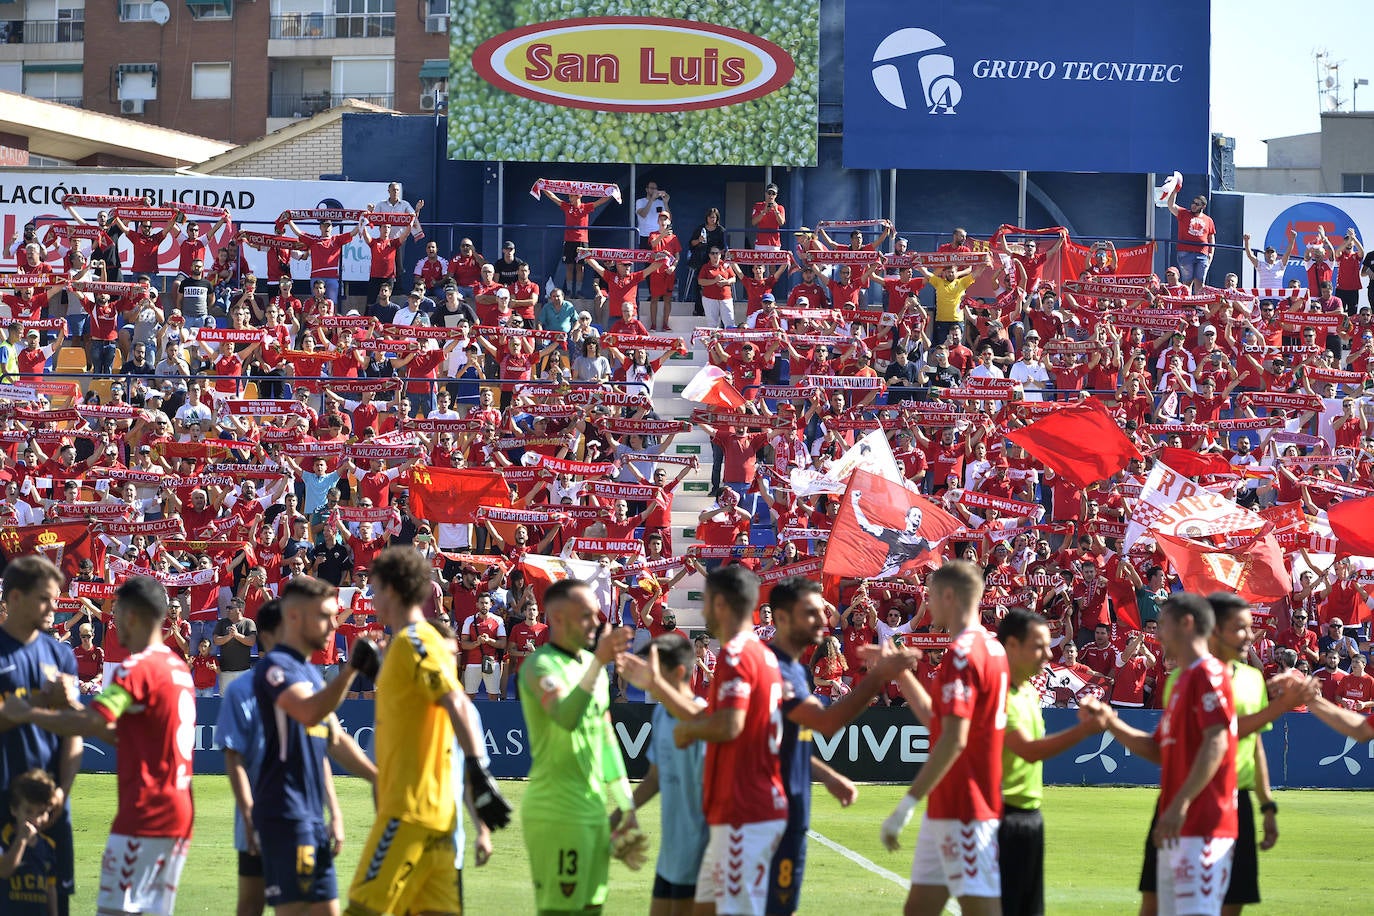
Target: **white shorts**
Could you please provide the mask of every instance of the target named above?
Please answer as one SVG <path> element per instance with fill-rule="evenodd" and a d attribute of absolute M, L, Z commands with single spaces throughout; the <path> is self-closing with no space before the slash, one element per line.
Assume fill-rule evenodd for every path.
<path fill-rule="evenodd" d="M 713 903 L 717 913 L 723 916 L 765 916 L 769 883 L 768 879 L 771 862 L 787 824 L 786 818 L 741 825 L 710 825 L 709 835 L 696 886 L 695 903 Z"/>
<path fill-rule="evenodd" d="M 98 913 L 136 913 L 151 916 L 172 916 L 177 889 L 189 846 L 189 840 L 180 838 L 130 836 L 111 833 L 102 860 L 97 906 Z"/>
<path fill-rule="evenodd" d="M 923 815 L 912 865 L 911 881 L 912 885 L 945 886 L 952 897 L 984 897 L 1001 898 L 1001 887 L 998 842 L 999 819 L 965 822 L 947 819 L 933 819 Z"/>
<path fill-rule="evenodd" d="M 465 691 L 470 695 L 476 695 L 482 688 L 491 696 L 498 696 L 500 692 L 500 677 L 501 665 L 495 664 L 492 673 L 484 673 L 481 664 L 470 664 L 465 667 L 463 676 Z"/>
<path fill-rule="evenodd" d="M 1219 916 L 1231 879 L 1231 868 L 1236 842 L 1234 838 L 1209 838 L 1183 836 L 1172 846 L 1158 850 L 1156 869 L 1158 916 Z"/>

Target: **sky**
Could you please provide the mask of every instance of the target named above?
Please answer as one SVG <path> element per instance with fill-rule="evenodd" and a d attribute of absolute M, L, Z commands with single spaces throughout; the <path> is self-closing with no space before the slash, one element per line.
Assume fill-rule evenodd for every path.
<path fill-rule="evenodd" d="M 1370 79 L 1370 85 L 1357 89 L 1359 110 L 1374 111 L 1374 10 L 1365 7 L 1366 0 L 1341 5 L 1320 7 L 1307 14 L 1302 3 L 1271 0 L 1212 0 L 1211 131 L 1236 138 L 1236 166 L 1262 166 L 1266 164 L 1265 139 L 1319 131 L 1316 50 L 1326 48 L 1331 63 L 1342 62 L 1338 72 L 1344 111 L 1351 111 L 1351 82 L 1358 78 Z"/>

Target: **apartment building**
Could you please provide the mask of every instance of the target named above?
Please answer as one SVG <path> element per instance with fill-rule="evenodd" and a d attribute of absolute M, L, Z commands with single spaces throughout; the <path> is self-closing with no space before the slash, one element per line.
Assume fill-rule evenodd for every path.
<path fill-rule="evenodd" d="M 188 133 L 243 143 L 353 97 L 405 113 L 432 111 L 448 76 L 448 0 L 395 0 L 95 0 L 0 0 L 0 88 Z"/>

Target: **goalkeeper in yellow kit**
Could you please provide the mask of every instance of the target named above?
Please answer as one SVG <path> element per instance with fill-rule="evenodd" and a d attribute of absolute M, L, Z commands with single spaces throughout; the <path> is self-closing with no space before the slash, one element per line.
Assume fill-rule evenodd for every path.
<path fill-rule="evenodd" d="M 520 700 L 529 736 L 532 765 L 520 810 L 539 914 L 598 912 L 606 900 L 612 837 L 608 815 L 608 798 L 620 812 L 615 837 L 618 857 L 635 869 L 645 861 L 645 842 L 637 827 L 631 790 L 609 714 L 609 684 L 604 670 L 628 644 L 628 633 L 603 626 L 595 650 L 587 651 L 598 630 L 598 605 L 589 586 L 573 579 L 551 584 L 543 602 L 551 633 L 550 642 L 536 650 L 522 665 L 519 676 Z"/>

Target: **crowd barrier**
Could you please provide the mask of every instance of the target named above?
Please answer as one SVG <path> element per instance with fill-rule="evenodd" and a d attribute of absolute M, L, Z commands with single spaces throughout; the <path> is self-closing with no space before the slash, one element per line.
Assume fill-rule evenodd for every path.
<path fill-rule="evenodd" d="M 1374 743 L 1360 743 L 1335 733 L 1310 714 L 1294 713 L 1283 715 L 1263 737 L 1271 782 L 1277 788 L 1374 789 Z M 816 753 L 839 772 L 856 781 L 903 783 L 912 780 L 929 753 L 929 733 L 904 709 L 873 708 L 830 738 L 814 737 Z M 1107 734 L 1091 737 L 1045 763 L 1045 782 L 1058 785 L 1110 785 L 1159 786 L 1159 767 L 1135 756 Z M 493 775 L 502 778 L 525 778 L 530 768 L 529 741 L 518 702 L 483 703 L 479 703 Z M 653 706 L 642 704 L 614 704 L 611 709 L 614 726 L 632 779 L 645 775 Z M 215 726 L 221 703 L 220 698 L 198 698 L 193 767 L 197 774 L 223 774 L 224 757 Z M 339 708 L 340 723 L 370 755 L 374 749 L 373 701 L 348 700 Z M 101 741 L 86 740 L 82 764 L 83 772 L 113 772 L 116 751 Z M 1142 730 L 1153 731 L 1161 713 L 1156 711 L 1122 710 L 1122 720 Z M 1048 734 L 1072 726 L 1077 716 L 1074 710 L 1047 709 L 1044 714 Z"/>

